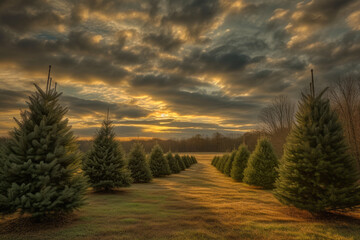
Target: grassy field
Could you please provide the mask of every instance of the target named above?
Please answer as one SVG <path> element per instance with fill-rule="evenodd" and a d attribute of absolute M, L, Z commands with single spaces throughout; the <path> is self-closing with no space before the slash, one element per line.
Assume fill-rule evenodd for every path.
<path fill-rule="evenodd" d="M 319 220 L 304 212 L 281 205 L 273 196 L 271 192 L 253 188 L 241 183 L 236 183 L 216 170 L 210 163 L 214 154 L 196 154 L 199 163 L 180 173 L 163 178 L 159 178 L 148 184 L 136 184 L 129 188 L 110 194 L 89 193 L 87 197 L 87 205 L 68 218 L 46 223 L 29 224 L 27 218 L 21 219 L 9 218 L 0 220 L 0 239 L 109 239 L 177 239 L 181 240 L 190 239 L 360 239 L 360 211 L 348 215 L 330 216 L 325 219 Z"/>

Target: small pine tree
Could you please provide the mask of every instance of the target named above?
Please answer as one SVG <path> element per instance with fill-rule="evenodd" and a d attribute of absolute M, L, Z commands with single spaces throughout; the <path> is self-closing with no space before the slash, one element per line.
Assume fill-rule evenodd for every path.
<path fill-rule="evenodd" d="M 195 156 L 191 156 L 191 157 L 193 164 L 196 164 L 197 162 L 197 160 Z"/>
<path fill-rule="evenodd" d="M 27 102 L 29 109 L 22 112 L 20 121 L 16 119 L 15 120 L 18 125 L 10 134 L 10 138 L 9 142 L 4 150 L 7 155 L 2 157 L 0 184 L 0 212 L 4 214 L 10 214 L 15 212 L 26 213 L 38 219 L 46 215 L 66 213 L 71 212 L 83 205 L 86 187 L 84 179 L 78 172 L 78 167 L 81 157 L 74 137 L 68 122 L 64 117 L 67 112 L 67 108 L 62 107 L 59 103 L 60 93 L 51 88 L 44 91 L 35 84 L 37 91 L 29 97 L 29 102 Z"/>
<path fill-rule="evenodd" d="M 219 156 L 215 156 L 213 159 L 212 164 L 215 168 L 216 167 L 218 160 L 219 162 L 220 157 Z"/>
<path fill-rule="evenodd" d="M 150 157 L 149 164 L 150 162 L 150 168 L 154 177 L 159 177 L 169 175 L 171 174 L 171 172 L 168 161 L 167 160 L 164 156 L 163 151 L 159 145 L 157 143 L 153 148 L 151 152 Z"/>
<path fill-rule="evenodd" d="M 278 175 L 277 171 L 278 161 L 271 144 L 269 140 L 265 138 L 260 138 L 257 143 L 256 147 L 253 153 L 250 155 L 246 169 L 244 171 L 244 176 L 243 181 L 248 184 L 262 187 L 266 189 L 270 189 L 273 188 L 274 183 Z"/>
<path fill-rule="evenodd" d="M 178 163 L 181 170 L 182 171 L 186 169 L 186 166 L 182 159 L 178 153 L 176 153 L 174 159 L 175 157 L 175 159 Z"/>
<path fill-rule="evenodd" d="M 84 175 L 88 177 L 90 185 L 97 191 L 109 191 L 119 187 L 128 187 L 132 184 L 131 172 L 126 168 L 122 150 L 119 144 L 115 139 L 115 134 L 111 121 L 107 118 L 103 122 L 101 127 L 97 133 L 93 142 L 93 145 L 86 158 L 83 162 Z"/>
<path fill-rule="evenodd" d="M 217 158 L 217 156 L 214 156 L 211 162 L 211 165 L 214 166 Z"/>
<path fill-rule="evenodd" d="M 342 128 L 335 111 L 331 111 L 329 101 L 322 98 L 323 93 L 317 96 L 311 95 L 303 95 L 299 104 L 299 109 L 296 115 L 296 122 L 287 140 L 285 148 L 285 152 L 279 168 L 279 177 L 276 183 L 275 196 L 284 204 L 307 210 L 313 213 L 321 213 L 332 210 L 345 210 L 350 209 L 360 204 L 360 195 L 359 174 L 356 169 L 354 161 L 347 152 L 348 146 L 345 141 Z"/>
<path fill-rule="evenodd" d="M 187 160 L 190 168 L 193 163 L 192 162 L 192 161 L 191 157 L 188 155 L 186 155 Z"/>
<path fill-rule="evenodd" d="M 223 157 L 219 167 L 219 171 L 223 173 L 224 173 L 224 171 L 225 165 L 227 161 L 230 157 L 230 156 L 229 154 L 225 154 Z"/>
<path fill-rule="evenodd" d="M 187 169 L 188 168 L 190 167 L 190 164 L 187 157 L 184 155 L 180 158 L 182 158 L 182 160 L 184 163 Z"/>
<path fill-rule="evenodd" d="M 224 166 L 224 174 L 230 177 L 232 165 L 235 158 L 235 156 L 237 152 L 236 150 L 233 150 L 230 156 L 226 162 Z"/>
<path fill-rule="evenodd" d="M 219 159 L 216 165 L 216 167 L 220 172 L 221 170 L 220 171 L 222 163 L 222 162 L 225 161 L 226 157 L 227 159 L 227 155 L 225 153 L 223 156 L 219 157 Z"/>
<path fill-rule="evenodd" d="M 235 157 L 231 171 L 231 177 L 236 181 L 242 182 L 244 175 L 244 171 L 247 165 L 248 160 L 250 155 L 250 153 L 246 145 L 241 145 L 235 156 Z"/>
<path fill-rule="evenodd" d="M 131 172 L 131 176 L 133 179 L 135 183 L 144 183 L 149 182 L 152 180 L 152 176 L 149 164 L 146 159 L 146 155 L 142 144 L 140 143 L 134 143 L 128 157 L 128 167 Z"/>
<path fill-rule="evenodd" d="M 170 169 L 172 173 L 179 173 L 181 171 L 178 161 L 176 160 L 171 152 L 168 152 L 166 156 L 166 158 L 169 163 Z"/>

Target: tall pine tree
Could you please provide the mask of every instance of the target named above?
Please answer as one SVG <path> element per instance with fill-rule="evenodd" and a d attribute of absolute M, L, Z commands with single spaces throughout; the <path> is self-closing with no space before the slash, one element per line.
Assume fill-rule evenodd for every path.
<path fill-rule="evenodd" d="M 142 144 L 140 143 L 134 143 L 128 157 L 128 167 L 131 172 L 131 176 L 133 179 L 135 183 L 144 183 L 149 182 L 152 180 L 152 176 L 150 168 L 148 163 L 146 159 L 146 155 Z"/>
<path fill-rule="evenodd" d="M 157 143 L 153 148 L 151 152 L 150 157 L 149 164 L 150 162 L 150 168 L 154 177 L 159 177 L 169 175 L 171 174 L 171 172 L 168 161 L 167 160 L 164 156 L 163 151 L 159 145 Z"/>
<path fill-rule="evenodd" d="M 103 122 L 101 127 L 98 131 L 93 142 L 93 145 L 83 163 L 84 176 L 88 176 L 89 182 L 94 189 L 98 191 L 109 191 L 115 188 L 130 186 L 132 182 L 131 173 L 126 167 L 126 166 L 122 150 L 115 138 L 115 133 L 112 124 L 108 117 Z"/>
<path fill-rule="evenodd" d="M 10 140 L 6 147 L 1 166 L 0 189 L 0 211 L 4 214 L 10 214 L 15 212 L 26 213 L 39 219 L 43 216 L 71 212 L 83 205 L 86 186 L 82 176 L 78 172 L 78 166 L 81 159 L 76 142 L 68 122 L 64 117 L 68 110 L 60 105 L 59 101 L 61 94 L 50 86 L 44 91 L 35 84 L 36 90 L 29 98 L 28 104 L 28 110 L 21 112 L 21 120 L 15 119 L 18 126 L 10 133 Z"/>
<path fill-rule="evenodd" d="M 278 175 L 277 171 L 278 161 L 273 148 L 270 142 L 267 138 L 260 138 L 257 143 L 256 147 L 253 153 L 250 155 L 246 169 L 244 171 L 244 176 L 243 181 L 250 185 L 259 186 L 264 188 L 269 189 L 273 188 L 274 183 Z"/>
<path fill-rule="evenodd" d="M 166 158 L 169 164 L 170 169 L 172 173 L 179 173 L 181 170 L 177 160 L 176 160 L 171 152 L 169 152 L 166 154 Z"/>
<path fill-rule="evenodd" d="M 235 156 L 235 157 L 231 171 L 231 177 L 236 181 L 242 181 L 244 176 L 244 171 L 247 165 L 248 159 L 250 155 L 250 153 L 246 145 L 241 145 L 238 150 Z"/>
<path fill-rule="evenodd" d="M 296 115 L 296 122 L 287 140 L 285 148 L 285 152 L 279 168 L 279 177 L 276 183 L 275 196 L 283 203 L 289 205 L 315 213 L 321 213 L 332 210 L 347 209 L 360 205 L 360 197 L 359 174 L 356 169 L 355 162 L 348 153 L 348 146 L 344 139 L 343 130 L 335 111 L 332 111 L 328 100 L 322 97 L 324 91 L 316 97 L 313 90 L 312 94 L 303 94 L 299 104 L 299 109 Z"/>

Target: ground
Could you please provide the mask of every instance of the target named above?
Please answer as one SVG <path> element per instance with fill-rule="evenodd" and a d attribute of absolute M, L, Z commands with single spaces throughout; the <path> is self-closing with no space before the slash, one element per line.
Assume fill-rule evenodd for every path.
<path fill-rule="evenodd" d="M 13 216 L 0 220 L 0 239 L 49 239 L 53 240 L 60 239 L 148 239 L 177 239 L 181 240 L 190 239 L 299 239 L 360 239 L 360 210 L 346 215 L 333 215 L 323 219 L 314 218 L 308 213 L 281 205 L 273 196 L 271 192 L 250 187 L 245 184 L 236 182 L 220 173 L 210 164 L 213 154 L 196 154 L 199 163 L 184 171 L 167 177 L 155 179 L 152 183 L 142 184 L 135 184 L 130 187 L 110 194 L 88 192 L 87 205 L 69 217 L 52 222 L 40 223 L 29 223 L 27 218 L 17 219 Z"/>

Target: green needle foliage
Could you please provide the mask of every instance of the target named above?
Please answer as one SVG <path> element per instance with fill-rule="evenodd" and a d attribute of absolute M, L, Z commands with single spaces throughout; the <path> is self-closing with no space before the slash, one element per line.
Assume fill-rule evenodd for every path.
<path fill-rule="evenodd" d="M 188 160 L 187 156 L 184 155 L 180 158 L 182 158 L 182 160 L 184 163 L 187 169 L 188 168 L 189 168 L 191 164 L 190 163 Z"/>
<path fill-rule="evenodd" d="M 224 174 L 230 177 L 231 172 L 232 164 L 235 158 L 237 151 L 235 150 L 233 150 L 226 162 L 224 166 Z"/>
<path fill-rule="evenodd" d="M 194 164 L 198 163 L 196 157 L 195 156 L 191 156 L 191 157 L 193 164 Z"/>
<path fill-rule="evenodd" d="M 269 189 L 273 188 L 274 183 L 278 175 L 277 171 L 278 161 L 271 144 L 269 140 L 265 138 L 260 138 L 257 143 L 257 145 L 253 153 L 250 155 L 246 169 L 244 171 L 244 176 L 243 181 L 250 185 L 259 186 L 264 188 Z"/>
<path fill-rule="evenodd" d="M 128 167 L 131 172 L 131 176 L 133 179 L 135 183 L 146 183 L 151 181 L 152 180 L 152 176 L 149 164 L 146 159 L 146 155 L 142 144 L 140 143 L 134 143 L 128 157 Z"/>
<path fill-rule="evenodd" d="M 5 149 L 2 150 L 3 154 L 1 162 L 0 193 L 0 212 L 4 214 L 10 214 L 19 211 L 21 214 L 26 213 L 38 219 L 47 215 L 66 213 L 71 212 L 83 205 L 86 186 L 84 179 L 78 172 L 78 166 L 81 159 L 76 142 L 68 122 L 64 117 L 68 110 L 59 104 L 59 99 L 61 95 L 54 89 L 50 89 L 46 92 L 36 85 L 37 91 L 29 97 L 28 110 L 21 112 L 21 120 L 14 119 L 18 125 L 10 134 L 10 139 Z"/>
<path fill-rule="evenodd" d="M 231 171 L 231 177 L 236 181 L 242 182 L 244 175 L 244 171 L 247 165 L 248 159 L 249 159 L 250 153 L 246 145 L 241 145 L 238 150 L 235 156 L 235 159 L 234 159 Z"/>
<path fill-rule="evenodd" d="M 151 152 L 150 157 L 149 164 L 150 162 L 150 168 L 154 177 L 159 177 L 169 175 L 171 174 L 171 172 L 168 161 L 167 160 L 164 156 L 163 151 L 159 145 L 157 143 L 153 148 Z"/>
<path fill-rule="evenodd" d="M 131 173 L 126 167 L 126 166 L 122 150 L 119 144 L 115 139 L 115 135 L 112 123 L 109 119 L 103 120 L 102 127 L 98 131 L 93 143 L 93 145 L 86 158 L 83 162 L 84 175 L 88 177 L 90 185 L 97 191 L 109 191 L 119 187 L 126 187 L 130 186 L 132 182 Z"/>
<path fill-rule="evenodd" d="M 181 170 L 182 171 L 186 169 L 186 166 L 183 160 L 178 153 L 176 153 L 174 159 L 175 157 L 175 159 L 178 163 L 179 166 Z"/>
<path fill-rule="evenodd" d="M 220 156 L 215 156 L 212 161 L 212 164 L 215 168 L 220 158 Z"/>
<path fill-rule="evenodd" d="M 171 152 L 168 152 L 166 156 L 166 158 L 169 164 L 171 172 L 174 173 L 179 173 L 181 171 L 178 161 L 176 160 Z"/>
<path fill-rule="evenodd" d="M 222 157 L 219 167 L 219 171 L 223 173 L 224 173 L 224 171 L 225 165 L 227 161 L 230 157 L 230 154 L 226 154 Z"/>
<path fill-rule="evenodd" d="M 331 111 L 329 101 L 322 98 L 324 92 L 316 96 L 303 94 L 299 104 L 299 109 L 296 115 L 296 122 L 288 138 L 285 148 L 285 152 L 279 168 L 279 177 L 276 183 L 275 196 L 284 204 L 307 210 L 313 213 L 321 213 L 332 210 L 343 210 L 350 209 L 360 204 L 360 197 L 359 174 L 356 169 L 355 162 L 348 153 L 348 146 L 344 139 L 343 130 L 335 111 Z"/>

